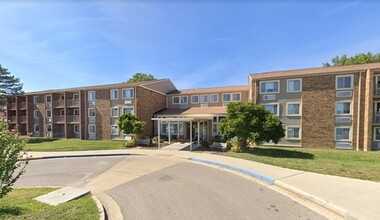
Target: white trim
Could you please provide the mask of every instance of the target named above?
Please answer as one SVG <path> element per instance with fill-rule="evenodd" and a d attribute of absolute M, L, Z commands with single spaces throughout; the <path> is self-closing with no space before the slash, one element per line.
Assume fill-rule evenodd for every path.
<path fill-rule="evenodd" d="M 38 124 L 34 124 L 34 130 L 33 131 L 37 133 L 38 132 L 39 134 L 40 130 L 40 125 Z M 36 129 L 37 125 L 39 129 L 38 130 L 37 132 Z"/>
<path fill-rule="evenodd" d="M 202 94 L 204 95 L 200 95 L 200 101 L 199 99 L 200 103 L 209 103 L 209 95 L 207 94 Z M 207 98 L 207 102 L 203 102 L 202 100 L 202 96 L 206 96 Z"/>
<path fill-rule="evenodd" d="M 39 104 L 39 100 L 40 102 L 39 97 L 38 95 L 37 95 L 35 96 L 33 96 L 33 104 Z M 38 99 L 36 102 L 36 97 Z"/>
<path fill-rule="evenodd" d="M 96 116 L 96 112 L 95 108 L 88 108 L 88 117 L 95 117 Z M 93 109 L 94 111 L 94 116 L 91 116 L 90 114 L 90 110 Z"/>
<path fill-rule="evenodd" d="M 135 88 L 123 88 L 122 91 L 122 99 L 133 99 L 135 94 L 134 89 Z M 132 92 L 132 96 L 130 97 L 125 97 L 124 94 L 125 89 L 126 90 L 131 90 Z"/>
<path fill-rule="evenodd" d="M 231 102 L 240 102 L 242 98 L 242 96 L 241 92 L 237 92 L 235 93 L 231 93 Z M 235 95 L 238 94 L 239 96 L 239 100 L 233 100 L 233 95 Z"/>
<path fill-rule="evenodd" d="M 280 115 L 279 112 L 280 109 L 279 108 L 280 104 L 279 106 L 279 102 L 275 102 L 277 103 L 259 103 L 265 108 L 266 105 L 277 105 L 277 114 L 274 115 L 278 116 Z"/>
<path fill-rule="evenodd" d="M 268 94 L 279 93 L 280 91 L 280 80 L 271 80 L 267 81 L 260 81 L 259 88 L 259 94 Z M 273 82 L 277 82 L 278 86 L 278 91 L 274 92 L 262 92 L 261 89 L 262 88 L 262 84 L 266 83 L 270 83 Z"/>
<path fill-rule="evenodd" d="M 132 106 L 123 106 L 122 109 L 122 114 L 121 115 L 125 114 L 124 109 L 128 109 L 126 108 L 132 109 L 131 114 L 134 115 L 134 107 Z"/>
<path fill-rule="evenodd" d="M 302 92 L 302 78 L 295 78 L 293 79 L 287 79 L 286 81 L 287 93 L 295 93 Z M 296 91 L 289 91 L 289 81 L 295 81 L 298 80 L 300 81 L 300 90 Z"/>
<path fill-rule="evenodd" d="M 119 117 L 119 108 L 117 107 L 111 107 L 110 111 L 112 112 L 110 112 L 111 114 L 110 113 L 111 118 L 115 118 Z M 116 109 L 116 116 L 113 115 L 113 110 Z"/>
<path fill-rule="evenodd" d="M 39 110 L 35 110 L 33 111 L 33 116 L 34 116 L 34 118 L 39 118 Z M 36 113 L 38 113 L 36 114 Z M 37 115 L 37 116 L 36 115 Z"/>
<path fill-rule="evenodd" d="M 120 135 L 120 130 L 117 124 L 112 124 L 114 125 L 111 125 L 111 135 L 117 136 Z M 112 129 L 113 127 L 117 127 L 117 131 L 119 131 L 117 133 L 113 133 L 112 131 L 114 130 Z"/>
<path fill-rule="evenodd" d="M 80 100 L 80 94 L 78 93 L 74 93 L 73 96 L 73 100 Z M 78 99 L 75 98 L 75 96 L 78 96 Z"/>
<path fill-rule="evenodd" d="M 353 89 L 354 82 L 354 78 L 353 76 L 355 75 L 336 75 L 335 80 L 335 86 L 336 90 L 348 90 Z M 338 78 L 342 78 L 344 77 L 350 77 L 351 79 L 351 87 L 349 88 L 338 88 Z"/>
<path fill-rule="evenodd" d="M 302 116 L 302 106 L 301 102 L 287 102 L 286 105 L 286 116 Z M 289 112 L 288 105 L 290 104 L 299 104 L 299 114 L 289 114 Z"/>
<path fill-rule="evenodd" d="M 224 103 L 228 103 L 232 101 L 232 97 L 231 93 L 222 93 L 222 102 Z M 229 101 L 224 101 L 223 97 L 224 99 L 224 95 L 229 95 L 230 99 Z"/>
<path fill-rule="evenodd" d="M 94 91 L 87 91 L 88 101 L 94 101 L 96 98 L 96 92 Z M 94 99 L 90 99 L 91 96 L 90 95 L 92 92 L 94 95 Z"/>
<path fill-rule="evenodd" d="M 51 103 L 52 101 L 52 95 L 46 95 L 45 98 L 45 102 L 47 103 Z M 47 97 L 50 97 L 50 102 L 47 101 Z"/>
<path fill-rule="evenodd" d="M 376 129 L 380 129 L 380 127 L 374 127 L 373 134 L 373 141 L 379 142 L 380 140 L 380 139 L 376 139 L 376 134 L 375 133 Z"/>
<path fill-rule="evenodd" d="M 76 116 L 80 116 L 80 109 L 73 109 L 73 115 Z M 79 114 L 75 114 L 76 110 Z"/>
<path fill-rule="evenodd" d="M 345 116 L 349 115 L 352 115 L 353 109 L 352 101 L 350 100 L 343 101 L 345 100 L 341 101 L 336 101 L 335 106 L 335 115 L 338 116 L 347 115 Z M 350 112 L 349 114 L 345 113 L 337 113 L 337 104 L 340 103 L 350 103 Z"/>
<path fill-rule="evenodd" d="M 95 124 L 92 124 L 88 125 L 88 134 L 96 134 L 96 126 Z M 91 131 L 90 127 L 93 126 L 95 131 L 95 132 L 91 132 Z"/>
<path fill-rule="evenodd" d="M 351 126 L 336 126 L 334 130 L 334 141 L 339 142 L 351 142 L 352 140 L 352 130 L 353 130 Z M 349 139 L 336 139 L 336 133 L 337 129 L 350 129 L 349 135 Z"/>
<path fill-rule="evenodd" d="M 199 102 L 199 95 L 191 95 L 191 103 L 194 104 L 198 104 Z M 198 97 L 198 101 L 197 102 L 193 102 L 193 97 Z"/>
<path fill-rule="evenodd" d="M 77 134 L 80 133 L 80 124 L 74 124 L 73 128 L 73 132 Z M 77 132 L 75 131 L 75 127 L 78 127 L 79 129 L 79 131 Z"/>
<path fill-rule="evenodd" d="M 111 89 L 110 92 L 110 98 L 111 100 L 115 100 L 119 99 L 119 90 L 117 89 Z M 113 92 L 115 92 L 116 90 L 116 97 L 117 98 L 113 97 Z"/>
<path fill-rule="evenodd" d="M 286 126 L 286 129 L 285 136 L 287 140 L 301 140 L 302 137 L 301 136 L 302 132 L 301 134 L 301 126 L 297 125 L 288 125 L 290 126 Z M 288 128 L 299 128 L 299 135 L 298 133 L 299 138 L 289 138 L 288 135 Z"/>
<path fill-rule="evenodd" d="M 210 101 L 208 102 L 213 103 L 218 103 L 219 101 L 219 95 L 217 94 L 211 94 L 209 95 Z M 211 96 L 216 96 L 216 101 L 212 101 Z"/>
<path fill-rule="evenodd" d="M 186 95 L 182 96 L 172 96 L 172 103 L 173 105 L 188 104 L 188 96 Z M 186 102 L 181 102 L 181 101 L 183 97 L 186 97 Z M 178 97 L 178 103 L 176 103 L 174 102 L 174 98 L 175 98 Z"/>
<path fill-rule="evenodd" d="M 51 118 L 52 116 L 52 110 L 50 109 L 46 109 L 45 114 L 46 118 Z M 50 116 L 48 116 L 47 112 L 50 111 Z"/>

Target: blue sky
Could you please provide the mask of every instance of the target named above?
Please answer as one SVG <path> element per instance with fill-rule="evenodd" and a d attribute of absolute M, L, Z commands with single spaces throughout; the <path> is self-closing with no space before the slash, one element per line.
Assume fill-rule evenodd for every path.
<path fill-rule="evenodd" d="M 137 72 L 151 73 L 158 78 L 170 78 L 179 89 L 248 84 L 248 73 L 300 68 L 319 67 L 323 62 L 330 61 L 332 57 L 343 54 L 354 55 L 361 52 L 380 53 L 379 2 L 362 0 L 309 2 L 295 1 L 188 1 L 85 1 L 77 2 L 68 0 L 51 2 L 42 0 L 36 1 L 7 1 L 0 1 L 0 64 L 22 80 L 25 92 L 41 90 L 123 82 Z"/>

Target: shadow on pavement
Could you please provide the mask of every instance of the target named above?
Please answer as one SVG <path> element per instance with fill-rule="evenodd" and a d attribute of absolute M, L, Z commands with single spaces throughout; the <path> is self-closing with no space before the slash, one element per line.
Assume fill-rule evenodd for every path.
<path fill-rule="evenodd" d="M 247 150 L 245 153 L 253 154 L 259 156 L 264 156 L 278 158 L 288 158 L 307 159 L 314 159 L 314 155 L 309 153 L 302 152 L 290 150 L 280 149 L 272 149 L 255 147 L 255 148 Z"/>

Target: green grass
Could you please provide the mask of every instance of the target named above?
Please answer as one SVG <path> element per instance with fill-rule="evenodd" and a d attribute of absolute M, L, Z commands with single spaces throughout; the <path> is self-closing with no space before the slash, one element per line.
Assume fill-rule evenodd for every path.
<path fill-rule="evenodd" d="M 299 148 L 273 147 L 261 146 L 259 147 L 251 148 L 247 151 L 243 153 L 226 152 L 224 155 L 258 162 L 277 166 L 287 168 L 325 174 L 326 174 L 376 181 L 380 181 L 380 152 L 360 152 L 348 150 L 320 149 Z"/>
<path fill-rule="evenodd" d="M 69 139 L 57 139 L 35 138 L 37 139 L 31 138 L 26 145 L 25 149 L 29 151 L 49 151 L 47 152 L 55 151 L 76 151 L 97 150 L 124 149 L 123 145 L 124 141 L 99 140 L 91 140 Z"/>
<path fill-rule="evenodd" d="M 53 206 L 33 200 L 33 198 L 37 197 L 55 190 L 55 188 L 24 188 L 22 189 L 15 189 L 6 196 L 0 200 L 0 219 L 10 219 L 8 220 L 17 219 L 40 220 L 51 219 L 70 220 L 79 219 L 83 220 L 88 219 L 90 220 L 99 218 L 99 213 L 96 205 L 89 194 L 83 197 L 57 206 Z"/>

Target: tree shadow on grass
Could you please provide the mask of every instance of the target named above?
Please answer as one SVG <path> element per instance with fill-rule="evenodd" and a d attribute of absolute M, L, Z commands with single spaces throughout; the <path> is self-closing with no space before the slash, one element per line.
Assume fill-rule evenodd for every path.
<path fill-rule="evenodd" d="M 27 140 L 27 143 L 31 144 L 35 143 L 50 142 L 56 141 L 60 139 L 52 138 L 31 138 Z"/>
<path fill-rule="evenodd" d="M 19 207 L 6 207 L 4 208 L 0 208 L 0 219 L 3 219 L 7 217 L 8 216 L 13 217 L 22 215 L 23 213 L 22 209 Z"/>
<path fill-rule="evenodd" d="M 251 154 L 253 154 L 259 156 L 263 156 L 277 158 L 287 158 L 306 159 L 314 159 L 315 156 L 313 154 L 309 153 L 302 152 L 294 150 L 277 149 L 273 148 L 266 148 L 254 147 L 256 148 L 249 149 L 245 152 Z"/>

